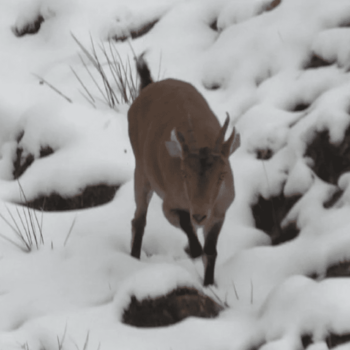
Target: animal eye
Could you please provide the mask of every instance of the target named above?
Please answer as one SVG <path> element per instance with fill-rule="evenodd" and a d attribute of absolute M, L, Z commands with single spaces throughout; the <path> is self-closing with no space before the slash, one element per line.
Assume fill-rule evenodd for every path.
<path fill-rule="evenodd" d="M 224 172 L 222 173 L 220 173 L 219 178 L 220 181 L 224 180 L 226 173 Z"/>

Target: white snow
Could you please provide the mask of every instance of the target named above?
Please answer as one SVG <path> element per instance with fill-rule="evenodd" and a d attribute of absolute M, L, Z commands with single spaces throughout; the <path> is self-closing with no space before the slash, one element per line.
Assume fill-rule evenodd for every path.
<path fill-rule="evenodd" d="M 327 268 L 350 259 L 350 176 L 348 172 L 340 176 L 336 184 L 326 183 L 312 170 L 313 162 L 304 153 L 318 132 L 328 131 L 332 144 L 340 145 L 350 122 L 350 0 L 285 0 L 268 12 L 273 0 L 60 0 L 2 0 L 0 4 L 0 333 L 0 349 L 46 350 L 51 349 L 153 349 L 226 349 L 297 350 L 303 347 L 301 338 L 307 334 L 313 340 L 308 350 L 324 350 L 329 333 L 341 335 L 350 333 L 350 281 L 346 278 L 325 278 Z M 134 158 L 128 136 L 127 111 L 130 105 L 121 103 L 109 109 L 78 55 L 81 55 L 101 88 L 102 81 L 73 38 L 72 33 L 91 53 L 93 41 L 99 61 L 107 63 L 100 46 L 108 47 L 108 40 L 141 30 L 151 22 L 157 22 L 144 36 L 113 43 L 124 64 L 129 60 L 134 75 L 133 49 L 137 56 L 143 52 L 155 79 L 171 77 L 191 82 L 204 96 L 222 124 L 227 111 L 241 136 L 241 146 L 230 159 L 235 178 L 236 198 L 229 210 L 219 239 L 215 287 L 203 288 L 203 267 L 201 259 L 190 260 L 184 251 L 188 240 L 182 232 L 169 224 L 162 212 L 162 201 L 154 195 L 150 205 L 140 261 L 130 257 L 131 223 L 135 209 L 133 187 Z M 189 318 L 169 327 L 140 329 L 122 324 L 122 314 L 133 295 L 139 299 L 164 295 L 179 286 L 193 287 L 229 306 L 215 319 Z M 23 200 L 19 182 L 28 200 L 56 192 L 64 196 L 76 196 L 84 187 L 103 183 L 120 186 L 112 202 L 93 208 L 62 212 L 36 212 L 35 230 L 43 230 L 43 240 L 29 252 L 10 226 L 19 225 L 34 213 L 14 204 Z M 301 197 L 283 219 L 281 225 L 295 224 L 300 231 L 298 237 L 283 244 L 272 246 L 268 235 L 256 227 L 251 207 L 261 195 L 265 199 L 280 195 Z M 30 153 L 35 161 L 16 182 L 12 175 L 17 146 L 23 149 L 22 162 Z M 38 33 L 19 37 L 14 34 L 40 17 L 44 19 Z M 83 88 L 70 68 L 77 73 L 96 100 L 94 106 L 82 96 Z M 323 206 L 339 188 L 344 193 L 331 209 Z M 331 65 L 309 68 L 312 57 L 322 59 Z M 50 146 L 55 153 L 40 158 L 40 150 Z M 271 152 L 271 159 L 257 159 L 257 152 Z M 336 349 L 345 349 L 350 345 L 339 345 Z M 48 84 L 60 91 L 65 97 L 54 91 Z"/>

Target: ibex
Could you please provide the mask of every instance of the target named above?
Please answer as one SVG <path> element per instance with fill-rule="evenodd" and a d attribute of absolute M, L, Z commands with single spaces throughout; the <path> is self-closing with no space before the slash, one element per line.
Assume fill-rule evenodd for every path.
<path fill-rule="evenodd" d="M 171 224 L 183 230 L 188 238 L 189 246 L 186 250 L 193 259 L 202 255 L 205 269 L 204 286 L 214 284 L 214 270 L 217 253 L 216 247 L 219 234 L 225 218 L 225 213 L 235 198 L 233 176 L 228 157 L 240 146 L 240 138 L 234 128 L 228 140 L 223 141 L 229 122 L 229 115 L 222 127 L 201 94 L 190 84 L 179 80 L 169 79 L 153 83 L 148 66 L 141 55 L 136 61 L 137 70 L 141 80 L 140 93 L 131 106 L 128 113 L 129 135 L 136 161 L 134 177 L 134 189 L 136 209 L 132 225 L 131 255 L 136 258 L 140 258 L 140 254 L 148 207 L 152 195 L 155 191 L 163 201 L 163 213 Z M 205 241 L 203 250 L 196 233 L 197 227 L 203 227 Z"/>

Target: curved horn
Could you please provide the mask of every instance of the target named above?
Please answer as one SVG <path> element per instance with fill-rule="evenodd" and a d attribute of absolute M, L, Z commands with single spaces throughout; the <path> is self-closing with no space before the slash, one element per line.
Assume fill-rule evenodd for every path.
<path fill-rule="evenodd" d="M 217 139 L 215 144 L 214 151 L 219 153 L 221 149 L 221 146 L 224 140 L 225 134 L 227 130 L 230 119 L 229 113 L 227 112 L 226 111 L 227 116 L 224 124 L 220 131 Z"/>

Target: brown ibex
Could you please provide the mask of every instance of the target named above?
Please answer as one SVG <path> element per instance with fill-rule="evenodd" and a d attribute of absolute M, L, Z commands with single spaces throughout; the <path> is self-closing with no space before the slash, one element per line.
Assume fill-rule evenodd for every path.
<path fill-rule="evenodd" d="M 196 229 L 203 226 L 205 239 L 203 259 L 205 270 L 204 285 L 214 284 L 214 270 L 217 253 L 217 240 L 225 218 L 225 214 L 235 197 L 233 176 L 228 157 L 240 146 L 240 138 L 234 128 L 228 140 L 223 141 L 229 122 L 229 115 L 222 127 L 201 94 L 191 84 L 178 80 L 168 79 L 154 83 L 142 54 L 137 60 L 137 70 L 141 80 L 140 93 L 131 106 L 128 113 L 129 135 L 136 161 L 134 177 L 134 185 L 136 208 L 132 226 L 131 256 L 140 258 L 141 248 L 149 202 L 154 191 L 162 198 L 164 215 L 172 225 L 182 229 L 186 233 L 189 243 L 188 252 L 193 259 L 202 255 L 202 247 L 197 236 Z"/>

